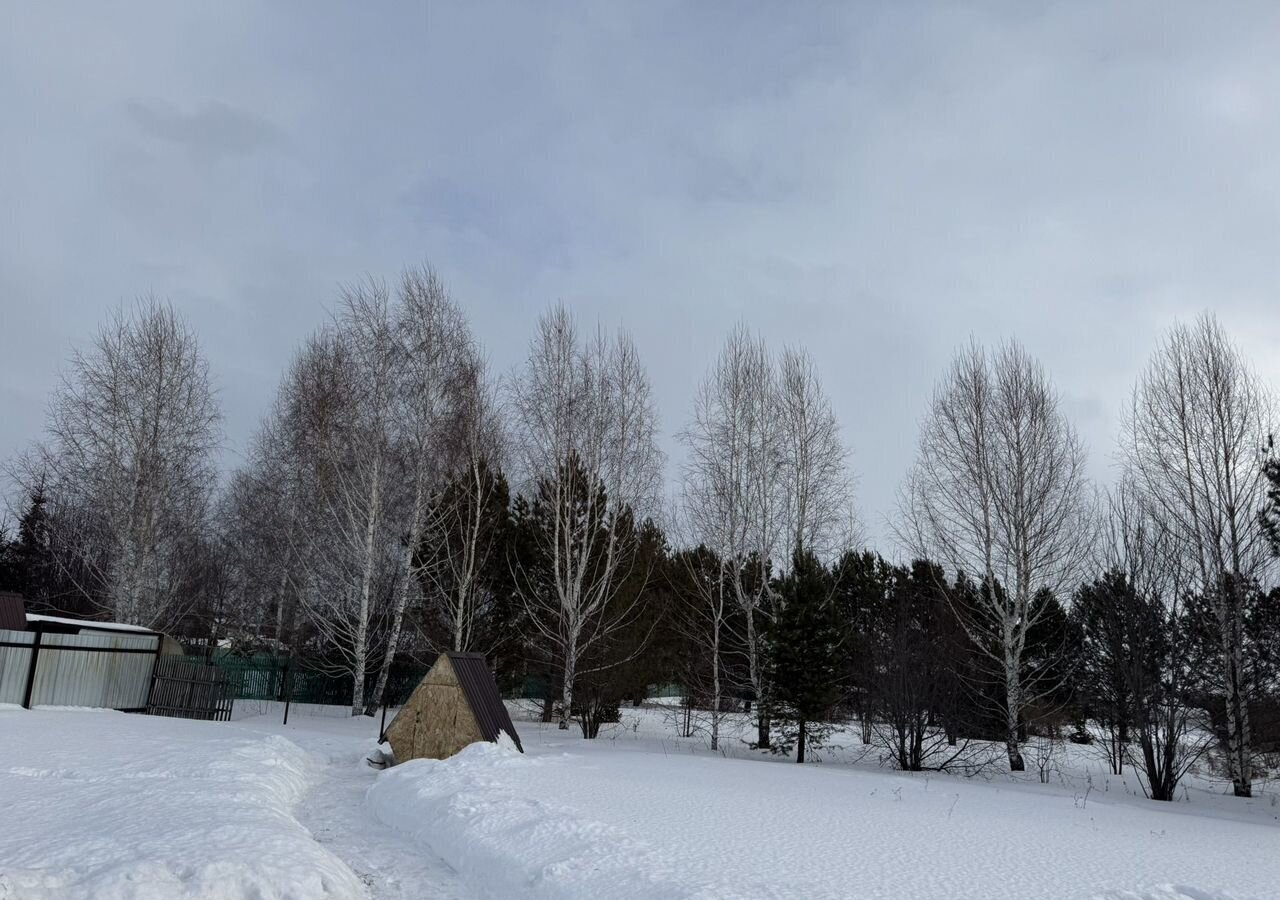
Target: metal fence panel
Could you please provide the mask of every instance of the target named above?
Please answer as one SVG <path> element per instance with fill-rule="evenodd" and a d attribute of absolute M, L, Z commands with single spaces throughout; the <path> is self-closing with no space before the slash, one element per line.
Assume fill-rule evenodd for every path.
<path fill-rule="evenodd" d="M 32 652 L 31 647 L 34 643 L 35 635 L 31 632 L 0 629 L 0 704 L 21 704 L 24 699 Z M 4 646 L 13 644 L 22 644 L 26 647 Z"/>
<path fill-rule="evenodd" d="M 159 638 L 152 635 L 94 634 L 47 634 L 42 634 L 30 705 L 79 706 L 118 709 L 141 709 L 146 707 Z"/>

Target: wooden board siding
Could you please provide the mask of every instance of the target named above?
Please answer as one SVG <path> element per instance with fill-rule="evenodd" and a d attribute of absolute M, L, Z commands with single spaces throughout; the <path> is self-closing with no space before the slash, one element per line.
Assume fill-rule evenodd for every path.
<path fill-rule="evenodd" d="M 397 762 L 420 758 L 442 759 L 453 755 L 467 745 L 485 739 L 448 656 L 442 654 L 388 727 L 386 734 Z"/>

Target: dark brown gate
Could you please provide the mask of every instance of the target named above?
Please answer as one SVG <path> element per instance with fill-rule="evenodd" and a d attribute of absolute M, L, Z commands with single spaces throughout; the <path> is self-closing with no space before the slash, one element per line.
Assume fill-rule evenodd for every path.
<path fill-rule="evenodd" d="M 234 694 L 227 672 L 215 666 L 200 662 L 185 661 L 175 656 L 162 656 L 157 659 L 147 709 L 147 714 L 217 721 L 229 721 L 231 714 Z"/>

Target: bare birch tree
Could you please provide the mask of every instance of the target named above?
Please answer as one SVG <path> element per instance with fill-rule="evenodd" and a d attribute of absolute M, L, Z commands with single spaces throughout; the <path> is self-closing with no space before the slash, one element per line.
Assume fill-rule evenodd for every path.
<path fill-rule="evenodd" d="M 783 513 L 788 535 L 787 559 L 804 550 L 823 558 L 837 550 L 851 505 L 850 478 L 847 468 L 848 452 L 841 439 L 840 428 L 810 355 L 802 349 L 787 348 L 781 356 L 777 384 L 777 409 L 783 481 Z"/>
<path fill-rule="evenodd" d="M 937 560 L 980 581 L 978 588 L 955 609 L 976 648 L 991 664 L 991 675 L 1001 683 L 1009 768 L 1021 772 L 1025 765 L 1019 749 L 1019 729 L 1023 707 L 1053 686 L 1036 683 L 1044 672 L 1029 670 L 1026 639 L 1050 607 L 1041 601 L 1045 592 L 1065 597 L 1076 583 L 1090 546 L 1089 510 L 1085 495 L 1084 450 L 1073 428 L 1060 411 L 1057 398 L 1043 369 L 1016 342 L 1003 345 L 993 356 L 974 342 L 959 353 L 950 371 L 935 388 L 930 409 L 922 425 L 917 461 L 901 493 L 897 532 L 900 541 L 916 556 Z"/>
<path fill-rule="evenodd" d="M 486 577 L 503 553 L 508 492 L 500 471 L 505 446 L 495 391 L 478 356 L 464 369 L 458 389 L 444 481 L 428 506 L 423 533 L 426 545 L 419 577 L 432 588 L 428 600 L 448 629 L 452 651 L 492 650 L 475 644 L 478 627 L 495 606 L 494 585 Z"/>
<path fill-rule="evenodd" d="M 1263 450 L 1275 417 L 1271 398 L 1213 316 L 1206 313 L 1191 326 L 1178 324 L 1164 337 L 1134 389 L 1122 436 L 1122 451 L 1128 472 L 1146 499 L 1167 522 L 1195 580 L 1195 590 L 1210 600 L 1220 643 L 1220 684 L 1226 703 L 1229 769 L 1236 796 L 1252 796 L 1251 740 L 1248 703 L 1250 674 L 1245 651 L 1246 593 L 1264 573 L 1269 561 L 1264 529 L 1259 515 L 1264 503 Z"/>
<path fill-rule="evenodd" d="M 418 580 L 414 561 L 425 527 L 430 494 L 445 472 L 445 437 L 450 429 L 449 419 L 460 406 L 458 398 L 476 356 L 466 321 L 433 269 L 424 267 L 403 272 L 391 330 L 391 415 L 387 428 L 399 456 L 399 470 L 409 493 L 402 519 L 403 549 L 387 638 L 376 686 L 365 711 L 371 716 L 381 703 L 397 651 L 406 610 Z"/>
<path fill-rule="evenodd" d="M 219 407 L 196 335 L 168 304 L 149 298 L 113 311 L 88 350 L 75 352 L 49 405 L 45 441 L 14 465 L 11 472 L 26 491 L 42 482 L 57 514 L 50 520 L 65 533 L 56 536 L 63 571 L 77 574 L 81 593 L 117 621 L 162 629 L 173 624 L 184 610 L 183 575 L 191 561 L 187 550 L 205 530 L 216 476 L 213 455 L 221 440 Z"/>
<path fill-rule="evenodd" d="M 1203 713 L 1191 701 L 1192 666 L 1185 608 L 1192 570 L 1174 531 L 1161 509 L 1126 475 L 1108 497 L 1099 542 L 1099 564 L 1103 572 L 1120 574 L 1124 587 L 1110 598 L 1116 606 L 1103 629 L 1115 633 L 1106 662 L 1119 671 L 1127 691 L 1128 711 L 1140 753 L 1131 757 L 1142 776 L 1144 791 L 1154 800 L 1171 801 L 1182 778 L 1205 753 L 1213 732 Z"/>
<path fill-rule="evenodd" d="M 285 644 L 289 589 L 288 575 L 293 555 L 289 500 L 281 489 L 283 484 L 276 471 L 267 468 L 251 449 L 250 461 L 232 474 L 219 504 L 219 528 L 225 549 L 229 599 L 224 630 L 241 639 L 274 640 L 279 647 Z"/>
<path fill-rule="evenodd" d="M 541 498 L 550 523 L 540 533 L 541 551 L 550 564 L 551 592 L 521 589 L 521 597 L 541 635 L 554 645 L 563 664 L 560 728 L 569 728 L 578 660 L 591 645 L 608 637 L 629 619 L 634 603 L 619 612 L 612 603 L 634 560 L 638 533 L 630 524 L 656 507 L 662 458 L 656 444 L 657 421 L 649 384 L 633 343 L 624 333 L 610 340 L 600 331 L 591 340 L 581 340 L 570 312 L 558 306 L 540 319 L 525 368 L 512 385 L 512 406 L 517 418 L 519 454 L 527 483 Z"/>
<path fill-rule="evenodd" d="M 352 715 L 363 712 L 366 672 L 370 654 L 370 630 L 379 593 L 394 576 L 397 555 L 388 536 L 390 505 L 395 484 L 390 430 L 395 371 L 394 338 L 388 291 L 380 282 L 370 281 L 344 290 L 334 325 L 311 339 L 294 364 L 285 385 L 290 422 L 290 454 L 307 465 L 307 496 L 297 534 L 296 552 L 304 564 L 290 576 L 298 580 L 297 591 L 309 620 L 341 658 L 353 684 Z"/>
<path fill-rule="evenodd" d="M 779 422 L 777 379 L 773 363 L 765 344 L 741 324 L 731 332 L 719 356 L 695 396 L 693 418 L 680 436 L 688 451 L 684 474 L 688 527 L 721 559 L 728 595 L 744 614 L 748 677 L 757 702 L 758 744 L 764 748 L 770 745 L 765 676 L 761 658 L 760 617 L 768 612 L 770 564 L 782 547 L 785 455 Z"/>
<path fill-rule="evenodd" d="M 725 667 L 725 648 L 734 636 L 731 632 L 730 622 L 735 604 L 726 567 L 715 551 L 693 538 L 684 542 L 691 548 L 676 553 L 671 561 L 673 588 L 680 599 L 674 610 L 674 626 L 697 652 L 694 659 L 685 660 L 686 720 L 688 721 L 696 682 L 706 682 L 698 687 L 707 692 L 709 704 L 710 750 L 720 750 L 720 735 L 726 686 Z M 681 500 L 681 521 L 683 525 L 699 517 L 701 492 L 687 489 Z M 702 671 L 704 666 L 710 669 L 709 680 Z"/>

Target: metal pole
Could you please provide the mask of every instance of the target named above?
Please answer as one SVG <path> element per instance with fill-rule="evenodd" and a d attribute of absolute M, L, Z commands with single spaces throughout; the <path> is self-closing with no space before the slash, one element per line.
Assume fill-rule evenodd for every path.
<path fill-rule="evenodd" d="M 292 682 L 290 666 L 291 666 L 291 656 L 287 658 L 284 675 L 285 685 L 285 693 L 286 697 L 283 721 L 282 725 L 287 725 L 289 711 L 290 707 L 292 690 Z"/>
<path fill-rule="evenodd" d="M 31 649 L 27 680 L 24 693 L 23 707 L 30 710 L 35 676 L 43 632 L 36 629 L 34 642 Z"/>
<path fill-rule="evenodd" d="M 156 639 L 156 647 L 153 662 L 151 681 L 148 692 L 147 702 L 147 709 L 151 709 L 159 674 L 159 664 L 161 660 L 161 655 L 163 647 L 163 637 L 157 634 Z"/>

